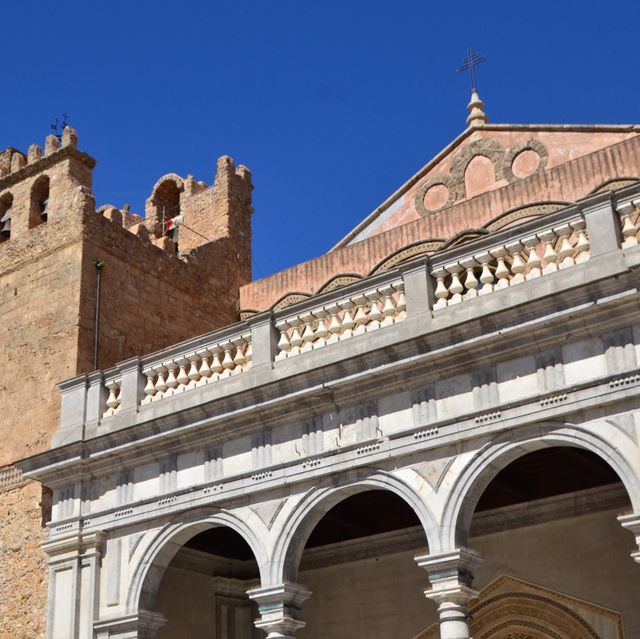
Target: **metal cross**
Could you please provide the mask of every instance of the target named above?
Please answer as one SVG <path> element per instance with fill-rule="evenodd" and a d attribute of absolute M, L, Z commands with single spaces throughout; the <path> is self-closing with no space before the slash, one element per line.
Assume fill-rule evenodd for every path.
<path fill-rule="evenodd" d="M 457 68 L 458 73 L 468 70 L 470 73 L 471 91 L 477 90 L 475 72 L 475 66 L 485 61 L 487 58 L 474 51 L 470 48 L 468 48 L 466 57 L 465 57 L 461 66 Z"/>
<path fill-rule="evenodd" d="M 62 124 L 57 117 L 50 127 L 51 129 L 58 138 L 61 139 L 62 133 L 68 124 L 68 119 L 69 117 L 67 113 L 62 113 Z"/>

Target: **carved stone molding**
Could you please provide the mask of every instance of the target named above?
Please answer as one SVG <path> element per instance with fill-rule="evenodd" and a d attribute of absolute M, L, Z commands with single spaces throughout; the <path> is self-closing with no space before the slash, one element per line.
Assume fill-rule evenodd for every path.
<path fill-rule="evenodd" d="M 504 148 L 496 141 L 491 139 L 481 139 L 471 143 L 460 151 L 455 157 L 452 162 L 450 173 L 451 178 L 457 186 L 458 192 L 461 197 L 466 197 L 466 192 L 464 182 L 464 175 L 467 167 L 474 158 L 479 155 L 488 158 L 492 163 L 494 167 L 496 182 L 504 177 L 503 166 L 503 160 L 505 156 Z"/>
<path fill-rule="evenodd" d="M 545 146 L 537 140 L 530 139 L 517 144 L 508 151 L 504 157 L 503 162 L 503 169 L 502 173 L 504 178 L 510 183 L 520 179 L 513 173 L 512 166 L 515 159 L 522 152 L 528 150 L 534 151 L 539 157 L 539 163 L 535 170 L 525 177 L 540 173 L 544 170 L 548 161 L 548 152 Z"/>
<path fill-rule="evenodd" d="M 432 213 L 449 207 L 458 200 L 460 196 L 459 191 L 459 185 L 452 176 L 433 176 L 426 180 L 416 193 L 415 202 L 415 206 L 419 214 L 425 217 Z M 438 185 L 442 185 L 446 187 L 448 191 L 448 200 L 441 206 L 434 209 L 428 209 L 424 203 L 424 199 L 428 191 L 433 187 Z"/>

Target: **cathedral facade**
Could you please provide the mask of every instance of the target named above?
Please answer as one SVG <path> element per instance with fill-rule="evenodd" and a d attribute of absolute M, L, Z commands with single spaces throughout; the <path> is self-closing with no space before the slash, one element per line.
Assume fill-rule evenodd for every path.
<path fill-rule="evenodd" d="M 43 550 L 43 565 L 31 565 L 31 617 L 4 604 L 5 636 L 56 639 L 325 639 L 359 638 L 394 639 L 618 639 L 640 636 L 640 184 L 640 126 L 490 125 L 474 91 L 465 131 L 323 256 L 255 282 L 250 279 L 251 176 L 249 170 L 221 157 L 213 185 L 170 174 L 154 185 L 144 218 L 112 206 L 94 207 L 89 179 L 94 160 L 79 151 L 74 130 L 25 155 L 9 148 L 0 182 L 0 214 L 11 222 L 0 248 L 2 293 L 7 314 L 32 304 L 32 323 L 8 332 L 5 348 L 20 365 L 13 372 L 4 395 L 8 449 L 5 459 L 3 548 L 24 529 L 32 545 L 17 544 L 0 587 L 23 589 L 20 567 Z M 147 296 L 150 278 L 157 276 L 163 295 Z M 31 353 L 24 342 L 40 330 L 40 347 Z M 25 246 L 37 246 L 43 255 L 25 260 Z"/>

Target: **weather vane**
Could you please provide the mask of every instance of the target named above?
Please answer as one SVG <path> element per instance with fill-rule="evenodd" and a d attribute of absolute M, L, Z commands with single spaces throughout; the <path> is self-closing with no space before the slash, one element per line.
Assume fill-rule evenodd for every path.
<path fill-rule="evenodd" d="M 471 86 L 471 90 L 473 91 L 477 90 L 475 71 L 475 67 L 486 60 L 487 58 L 474 51 L 468 47 L 466 55 L 461 66 L 457 68 L 457 72 L 463 72 L 469 70 Z"/>
<path fill-rule="evenodd" d="M 56 118 L 54 122 L 49 126 L 54 133 L 58 139 L 61 139 L 62 133 L 67 125 L 69 124 L 68 120 L 69 116 L 66 112 L 62 114 L 62 122 L 60 122 L 59 118 Z"/>

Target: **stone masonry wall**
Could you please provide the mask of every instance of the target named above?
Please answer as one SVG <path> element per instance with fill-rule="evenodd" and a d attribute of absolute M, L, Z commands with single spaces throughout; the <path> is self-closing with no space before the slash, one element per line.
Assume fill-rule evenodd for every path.
<path fill-rule="evenodd" d="M 235 168 L 229 157 L 218 163 L 218 176 L 209 198 L 202 197 L 199 220 L 212 242 L 200 241 L 178 259 L 169 238 L 153 239 L 143 232 L 135 234 L 122 227 L 122 214 L 116 210 L 107 216 L 96 213 L 91 188 L 93 159 L 75 149 L 76 133 L 68 128 L 62 139 L 62 148 L 53 135 L 48 137 L 44 152 L 34 144 L 26 155 L 11 148 L 0 154 L 0 198 L 12 198 L 11 238 L 0 238 L 0 352 L 4 355 L 0 374 L 0 468 L 5 470 L 0 492 L 0 639 L 41 639 L 46 627 L 47 567 L 40 545 L 46 534 L 42 514 L 43 489 L 38 483 L 20 481 L 11 470 L 14 461 L 46 450 L 58 425 L 60 398 L 56 383 L 93 369 L 96 286 L 95 258 L 104 260 L 100 322 L 100 369 L 135 355 L 141 355 L 233 322 L 238 318 L 238 288 L 251 278 L 250 232 L 245 231 L 250 219 L 250 172 Z M 47 220 L 34 215 L 34 184 L 49 183 Z M 234 226 L 242 228 L 245 236 L 240 236 Z"/>
<path fill-rule="evenodd" d="M 236 321 L 238 316 L 238 279 L 230 253 L 230 242 L 226 237 L 194 249 L 183 261 L 155 246 L 150 242 L 123 230 L 108 219 L 95 215 L 86 220 L 82 257 L 82 278 L 79 323 L 80 328 L 77 372 L 86 372 L 93 369 L 93 357 L 95 325 L 96 277 L 94 259 L 104 260 L 101 281 L 100 331 L 98 368 L 105 368 L 130 357 L 142 355 Z"/>
<path fill-rule="evenodd" d="M 45 537 L 45 531 L 41 524 L 41 510 L 42 490 L 40 485 L 34 482 L 27 482 L 8 490 L 0 492 L 0 639 L 39 639 L 44 636 L 45 629 L 47 598 L 47 575 L 46 560 L 40 545 Z"/>

